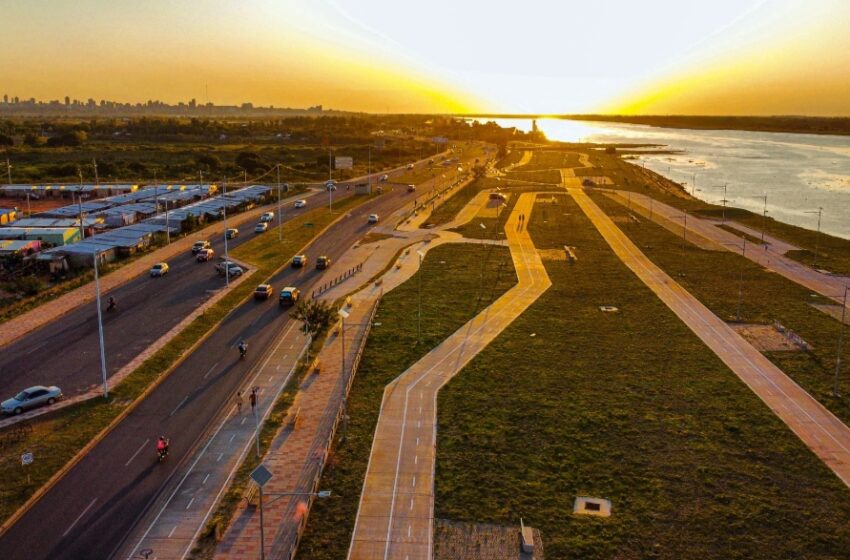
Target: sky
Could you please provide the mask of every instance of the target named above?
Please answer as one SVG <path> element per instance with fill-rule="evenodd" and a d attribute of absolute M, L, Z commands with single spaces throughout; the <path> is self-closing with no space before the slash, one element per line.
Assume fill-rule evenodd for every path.
<path fill-rule="evenodd" d="M 156 98 L 171 103 L 195 98 L 200 102 L 304 107 L 319 104 L 327 108 L 375 112 L 606 113 L 758 115 L 769 114 L 850 115 L 850 0 L 562 0 L 503 3 L 466 0 L 411 2 L 367 0 L 74 0 L 6 0 L 0 21 L 0 94 L 41 99 L 91 98 L 138 102 Z"/>

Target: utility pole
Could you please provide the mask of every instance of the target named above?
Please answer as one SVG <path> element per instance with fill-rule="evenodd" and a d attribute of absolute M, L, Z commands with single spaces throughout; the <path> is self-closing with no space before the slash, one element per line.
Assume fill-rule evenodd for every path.
<path fill-rule="evenodd" d="M 99 342 L 100 350 L 100 360 L 104 398 L 108 398 L 108 387 L 105 354 L 105 350 L 102 315 L 101 300 L 101 294 L 99 282 L 98 263 L 98 257 L 99 253 L 96 249 L 93 254 L 94 260 L 94 269 L 96 292 L 96 298 Z"/>
<path fill-rule="evenodd" d="M 279 242 L 282 241 L 282 198 L 280 176 L 280 163 L 278 163 L 276 167 L 277 169 L 278 205 L 278 210 L 277 214 L 279 238 Z"/>
<path fill-rule="evenodd" d="M 79 222 L 80 231 L 81 235 L 81 240 L 85 239 L 85 232 L 83 222 L 82 201 L 83 179 L 82 169 L 78 167 L 78 173 L 80 181 L 79 187 L 78 198 Z"/>
<path fill-rule="evenodd" d="M 229 288 L 229 273 L 228 244 L 227 230 L 226 213 L 226 195 L 227 181 L 226 176 L 223 182 L 222 203 L 223 222 L 224 230 L 224 261 L 226 284 Z"/>
<path fill-rule="evenodd" d="M 92 160 L 95 177 L 95 182 L 96 186 L 99 186 L 99 180 L 98 169 L 96 161 L 97 160 L 93 158 Z"/>
<path fill-rule="evenodd" d="M 763 226 L 761 234 L 761 244 L 765 246 L 765 231 L 767 223 L 766 221 L 767 217 L 767 196 L 766 193 L 763 197 L 764 199 L 763 222 Z"/>

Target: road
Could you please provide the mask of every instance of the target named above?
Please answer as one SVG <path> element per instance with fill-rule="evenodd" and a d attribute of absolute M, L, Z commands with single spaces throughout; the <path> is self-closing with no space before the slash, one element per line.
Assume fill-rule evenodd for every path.
<path fill-rule="evenodd" d="M 620 259 L 799 437 L 844 483 L 850 486 L 850 429 L 736 332 L 645 256 L 599 207 L 580 189 L 569 189 L 570 193 Z"/>
<path fill-rule="evenodd" d="M 520 195 L 505 229 L 518 279 L 516 285 L 399 376 L 385 389 L 348 556 L 349 560 L 430 560 L 432 556 L 437 395 L 440 389 L 552 285 L 530 237 L 517 219 L 520 214 L 525 214 L 525 224 L 533 209 L 535 193 L 525 193 Z"/>
<path fill-rule="evenodd" d="M 179 322 L 215 291 L 225 287 L 225 279 L 214 272 L 214 262 L 197 263 L 193 255 L 187 253 L 169 260 L 170 272 L 165 278 L 151 278 L 145 273 L 112 291 L 103 293 L 104 306 L 107 297 L 114 296 L 118 304 L 118 310 L 103 314 L 105 344 L 107 360 L 107 375 L 111 376 Z M 0 395 L 12 395 L 24 388 L 38 384 L 60 386 L 67 397 L 82 393 L 101 382 L 99 344 L 95 303 L 83 306 L 5 347 L 0 355 Z M 304 194 L 310 201 L 305 209 L 294 209 L 289 202 L 284 209 L 284 221 L 288 221 L 314 206 L 324 193 Z M 244 228 L 239 237 L 227 243 L 230 250 L 256 235 L 248 228 Z M 219 235 L 210 239 L 217 256 L 225 254 L 223 236 Z M 278 236 L 271 228 L 265 235 Z"/>
<path fill-rule="evenodd" d="M 195 447 L 217 418 L 232 401 L 233 396 L 255 366 L 261 362 L 275 337 L 292 320 L 272 301 L 263 302 L 249 301 L 235 309 L 213 333 L 191 354 L 133 411 L 0 537 L 0 559 L 71 559 L 111 557 L 171 479 L 193 455 Z M 326 254 L 337 260 L 346 249 L 369 230 L 365 217 L 371 213 L 387 215 L 422 195 L 425 189 L 412 193 L 396 188 L 361 205 L 310 244 L 307 255 Z M 309 293 L 320 273 L 313 268 L 293 269 L 287 267 L 271 279 L 275 286 L 294 285 Z M 157 464 L 154 455 L 154 441 L 162 433 L 171 439 L 171 455 L 165 464 Z M 246 359 L 240 361 L 236 345 L 243 337 L 251 348 Z"/>

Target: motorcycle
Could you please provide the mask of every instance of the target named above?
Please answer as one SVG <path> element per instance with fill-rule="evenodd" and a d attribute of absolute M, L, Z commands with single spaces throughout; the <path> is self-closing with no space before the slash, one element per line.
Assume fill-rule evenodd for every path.
<path fill-rule="evenodd" d="M 115 300 L 111 298 L 110 298 L 107 305 L 106 310 L 107 312 L 115 310 L 117 308 L 117 304 Z"/>
<path fill-rule="evenodd" d="M 240 345 L 239 348 L 240 355 L 240 359 L 246 358 L 245 357 L 247 353 L 247 345 Z"/>
<path fill-rule="evenodd" d="M 166 459 L 168 455 L 169 444 L 169 440 L 166 440 L 166 446 L 162 449 L 158 449 L 157 452 L 158 458 L 158 462 L 164 462 Z"/>

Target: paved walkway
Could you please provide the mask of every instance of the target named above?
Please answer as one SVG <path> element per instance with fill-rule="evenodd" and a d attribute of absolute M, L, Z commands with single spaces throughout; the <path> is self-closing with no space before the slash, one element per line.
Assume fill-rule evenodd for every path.
<path fill-rule="evenodd" d="M 439 389 L 455 375 L 545 291 L 551 284 L 530 237 L 520 225 L 518 218 L 520 214 L 531 216 L 535 194 L 527 193 L 521 195 L 506 226 L 507 238 L 519 279 L 519 283 L 403 373 L 385 389 L 349 553 L 351 560 L 369 559 L 430 560 L 432 554 L 434 461 L 436 441 L 436 399 Z"/>
<path fill-rule="evenodd" d="M 295 545 L 309 508 L 309 497 L 274 496 L 281 493 L 306 493 L 315 492 L 340 415 L 341 406 L 350 385 L 352 366 L 364 343 L 377 299 L 362 298 L 353 304 L 344 330 L 332 333 L 319 355 L 319 370 L 311 372 L 302 384 L 285 426 L 273 441 L 263 463 L 274 476 L 264 488 L 264 505 L 265 551 L 268 558 L 288 558 Z M 255 559 L 260 557 L 260 517 L 257 508 L 240 507 L 217 548 L 214 558 L 241 559 Z M 342 363 L 343 347 L 345 355 L 345 370 Z"/>
<path fill-rule="evenodd" d="M 258 387 L 259 398 L 256 413 L 260 421 L 264 422 L 278 396 L 292 375 L 308 343 L 298 327 L 298 323 L 292 322 L 274 344 L 272 352 L 243 387 L 244 392 L 242 410 L 238 410 L 235 399 L 228 404 L 229 413 L 221 419 L 215 430 L 201 446 L 193 461 L 179 475 L 154 506 L 148 516 L 127 539 L 128 547 L 117 558 L 140 558 L 139 550 L 152 549 L 157 560 L 182 559 L 187 555 L 219 499 L 246 455 L 255 452 L 255 420 L 248 397 L 251 387 Z"/>
<path fill-rule="evenodd" d="M 580 189 L 569 189 L 571 194 L 621 260 L 785 423 L 844 483 L 850 486 L 850 429 L 750 344 L 645 256 L 598 206 Z"/>
<path fill-rule="evenodd" d="M 784 251 L 787 243 L 777 243 L 775 248 L 772 244 L 764 246 L 747 243 L 745 256 L 754 262 L 796 283 L 835 301 L 838 305 L 842 305 L 846 278 L 821 273 L 801 263 L 783 255 L 778 251 Z M 731 251 L 740 251 L 744 243 L 741 237 L 717 227 L 714 221 L 688 215 L 687 221 L 688 235 L 695 234 L 711 240 L 719 246 Z M 684 223 L 684 216 L 682 211 L 638 193 L 631 193 L 631 202 L 632 206 L 641 206 L 648 210 L 651 204 L 653 216 L 660 216 L 667 220 Z M 615 197 L 618 202 L 623 203 L 623 196 Z"/>
<path fill-rule="evenodd" d="M 2 324 L 0 331 L 0 348 L 72 311 L 78 307 L 94 300 L 96 295 L 93 281 L 60 296 Z M 222 221 L 211 225 L 179 239 L 159 249 L 144 255 L 114 271 L 100 277 L 101 291 L 105 293 L 118 287 L 142 274 L 147 273 L 154 263 L 168 260 L 172 257 L 190 250 L 195 241 L 207 239 L 223 231 Z M 248 211 L 228 217 L 228 227 L 237 227 L 256 220 L 260 214 L 271 209 L 277 210 L 275 205 L 258 207 Z"/>

